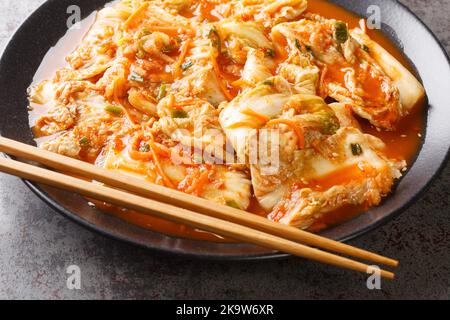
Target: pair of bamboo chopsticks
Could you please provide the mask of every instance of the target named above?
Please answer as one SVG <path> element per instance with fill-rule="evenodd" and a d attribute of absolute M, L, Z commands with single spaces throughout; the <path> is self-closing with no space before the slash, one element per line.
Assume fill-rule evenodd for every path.
<path fill-rule="evenodd" d="M 136 210 L 143 213 L 211 232 L 227 237 L 328 264 L 365 273 L 368 271 L 369 265 L 316 249 L 319 248 L 393 267 L 398 267 L 398 261 L 385 257 L 288 226 L 279 224 L 258 216 L 226 206 L 216 204 L 212 206 L 210 201 L 193 196 L 132 177 L 98 167 L 88 163 L 57 154 L 2 137 L 0 137 L 0 151 L 18 157 L 34 161 L 54 169 L 104 183 L 106 185 L 101 185 L 49 170 L 14 160 L 0 157 L 0 171 L 33 181 L 56 187 L 116 205 Z M 390 279 L 394 279 L 394 274 L 381 269 L 381 276 Z"/>

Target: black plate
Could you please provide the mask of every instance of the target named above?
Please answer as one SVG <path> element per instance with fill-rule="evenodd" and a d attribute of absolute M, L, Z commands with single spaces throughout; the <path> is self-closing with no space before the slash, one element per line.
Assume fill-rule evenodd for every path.
<path fill-rule="evenodd" d="M 426 26 L 407 8 L 395 1 L 385 0 L 355 1 L 351 0 L 336 0 L 332 1 L 364 17 L 369 5 L 377 5 L 382 9 L 383 30 L 398 46 L 413 63 L 427 91 L 429 106 L 426 111 L 427 121 L 424 143 L 413 166 L 399 184 L 395 193 L 383 202 L 382 206 L 374 208 L 353 220 L 321 233 L 325 236 L 338 240 L 345 241 L 367 232 L 385 222 L 404 210 L 418 198 L 427 188 L 443 166 L 447 158 L 450 145 L 450 109 L 449 105 L 450 83 L 450 67 L 448 57 L 437 40 Z M 45 54 L 66 32 L 67 7 L 71 5 L 79 5 L 84 17 L 105 4 L 106 0 L 50 0 L 45 3 L 28 18 L 14 35 L 5 50 L 0 63 L 0 135 L 27 143 L 34 144 L 28 123 L 26 91 Z M 254 259 L 282 257 L 286 255 L 250 245 L 242 244 L 222 244 L 173 238 L 137 227 L 90 207 L 80 196 L 32 183 L 26 182 L 33 191 L 59 212 L 81 224 L 105 235 L 148 248 L 174 253 L 214 259 Z"/>

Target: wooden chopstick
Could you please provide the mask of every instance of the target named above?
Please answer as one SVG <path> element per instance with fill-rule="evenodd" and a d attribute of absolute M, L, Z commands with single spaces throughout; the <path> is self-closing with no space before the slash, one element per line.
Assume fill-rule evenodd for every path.
<path fill-rule="evenodd" d="M 394 267 L 398 267 L 398 261 L 333 240 L 329 239 L 292 227 L 273 222 L 265 218 L 226 206 L 216 204 L 212 206 L 210 201 L 167 188 L 145 181 L 92 165 L 88 163 L 44 150 L 6 138 L 0 136 L 0 151 L 22 158 L 38 162 L 52 168 L 105 183 L 110 186 L 126 190 L 151 199 L 208 215 L 217 218 L 242 225 L 293 241 L 320 248 L 376 263 Z"/>
<path fill-rule="evenodd" d="M 228 237 L 313 260 L 324 263 L 348 269 L 367 273 L 370 267 L 365 264 L 299 244 L 291 241 L 244 226 L 191 211 L 115 189 L 69 176 L 14 160 L 0 157 L 0 171 L 26 179 L 66 190 L 103 201 L 135 210 L 147 214 L 160 217 L 168 220 L 215 233 Z M 394 279 L 394 274 L 381 269 L 380 276 L 389 279 Z"/>

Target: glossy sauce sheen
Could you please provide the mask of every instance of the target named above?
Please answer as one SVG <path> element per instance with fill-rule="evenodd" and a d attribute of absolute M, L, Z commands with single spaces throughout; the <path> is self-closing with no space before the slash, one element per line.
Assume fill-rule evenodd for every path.
<path fill-rule="evenodd" d="M 424 129 L 425 111 L 421 102 L 412 112 L 399 123 L 395 132 L 379 131 L 365 120 L 359 119 L 364 132 L 380 137 L 387 145 L 386 155 L 391 158 L 407 160 L 409 166 L 411 165 L 420 147 Z M 219 236 L 207 232 L 201 231 L 129 210 L 115 207 L 108 204 L 90 199 L 97 207 L 135 225 L 173 236 L 212 241 L 230 241 Z M 309 0 L 307 12 L 318 14 L 327 18 L 331 18 L 347 22 L 350 28 L 358 27 L 360 18 L 338 6 L 323 0 Z M 344 222 L 360 214 L 368 209 L 364 204 L 360 206 L 347 206 L 325 215 L 312 226 L 309 230 L 316 232 Z M 379 31 L 368 30 L 369 36 L 388 51 L 407 68 L 411 69 L 408 61 L 392 42 Z M 37 83 L 46 78 L 51 78 L 47 75 L 62 66 L 54 64 L 53 59 L 45 59 L 40 71 L 36 74 L 34 82 Z M 67 44 L 66 56 L 75 48 L 69 46 L 80 42 L 80 33 L 67 35 L 62 41 Z M 266 214 L 253 197 L 249 211 L 257 215 L 266 216 Z M 30 126 L 38 116 L 31 111 L 30 116 Z M 203 10 L 209 12 L 208 4 L 205 4 Z M 92 24 L 92 15 L 86 24 Z M 213 15 L 210 20 L 218 20 Z M 229 78 L 230 83 L 237 79 Z M 47 56 L 52 57 L 52 51 Z M 81 32 L 86 32 L 83 27 Z M 333 177 L 334 181 L 339 177 Z"/>

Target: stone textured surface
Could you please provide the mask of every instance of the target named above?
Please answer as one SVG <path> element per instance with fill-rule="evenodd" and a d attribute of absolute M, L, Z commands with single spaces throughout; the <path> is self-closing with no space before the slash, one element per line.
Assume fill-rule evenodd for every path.
<path fill-rule="evenodd" d="M 18 299 L 31 298 L 69 299 L 90 298 L 94 299 L 173 298 L 186 298 L 251 299 L 255 298 L 294 299 L 318 299 L 322 298 L 339 299 L 359 298 L 368 299 L 429 298 L 450 299 L 450 166 L 447 167 L 426 195 L 394 221 L 355 241 L 351 244 L 398 258 L 402 263 L 395 282 L 382 282 L 382 291 L 369 291 L 366 287 L 365 276 L 294 258 L 281 261 L 241 263 L 209 262 L 183 259 L 160 255 L 108 239 L 90 232 L 69 221 L 50 209 L 32 193 L 19 179 L 0 174 L 0 298 Z M 402 0 L 427 23 L 448 50 L 450 50 L 450 0 L 425 1 L 421 0 Z M 44 0 L 0 0 L 0 49 L 4 45 L 14 30 L 27 15 Z M 71 291 L 66 288 L 66 267 L 73 264 L 80 265 L 82 273 L 82 290 Z"/>

